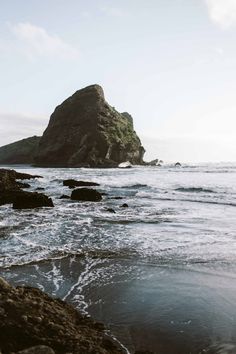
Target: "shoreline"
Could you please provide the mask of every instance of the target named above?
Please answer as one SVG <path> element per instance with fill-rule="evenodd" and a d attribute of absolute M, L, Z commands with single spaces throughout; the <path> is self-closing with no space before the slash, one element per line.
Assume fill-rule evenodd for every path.
<path fill-rule="evenodd" d="M 110 354 L 130 354 L 128 350 L 112 335 L 105 328 L 103 324 L 99 322 L 95 322 L 92 318 L 82 315 L 75 308 L 64 301 L 51 297 L 37 288 L 26 286 L 18 286 L 15 288 L 2 278 L 0 278 L 1 305 L 0 308 L 0 348 L 4 354 L 26 350 L 32 347 L 36 347 L 35 352 L 37 352 L 37 346 L 45 346 L 49 348 L 48 351 L 50 354 L 50 349 L 57 354 L 66 352 L 75 353 L 93 353 Z"/>
<path fill-rule="evenodd" d="M 143 349 L 159 353 L 176 354 L 203 353 L 218 354 L 221 347 L 229 354 L 235 353 L 227 351 L 227 344 L 235 349 L 236 341 L 233 331 L 236 325 L 234 276 L 235 265 L 235 215 L 234 208 L 225 204 L 235 199 L 235 168 L 208 166 L 174 170 L 162 168 L 158 174 L 156 168 L 135 168 L 131 171 L 91 169 L 37 169 L 26 166 L 18 171 L 43 175 L 43 179 L 31 181 L 30 191 L 44 190 L 48 196 L 53 198 L 54 208 L 27 209 L 19 211 L 8 206 L 2 207 L 0 211 L 0 244 L 2 252 L 1 264 L 11 268 L 0 268 L 2 276 L 16 285 L 29 284 L 42 290 L 49 294 L 66 300 L 81 311 L 85 310 L 97 321 L 104 323 L 109 331 L 132 352 Z M 104 195 L 101 203 L 79 202 L 59 198 L 63 194 L 70 194 L 70 188 L 62 182 L 69 178 L 101 184 L 97 189 Z M 218 201 L 217 205 L 208 203 Z M 128 207 L 121 207 L 125 202 Z"/>

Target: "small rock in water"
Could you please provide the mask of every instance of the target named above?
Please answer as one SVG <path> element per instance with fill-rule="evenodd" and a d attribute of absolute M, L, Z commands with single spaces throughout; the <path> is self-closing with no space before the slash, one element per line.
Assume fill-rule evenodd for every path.
<path fill-rule="evenodd" d="M 19 194 L 18 194 L 15 199 L 13 203 L 13 209 L 26 209 L 42 207 L 52 207 L 54 206 L 52 200 L 52 199 L 41 193 L 33 192 L 23 192 Z"/>
<path fill-rule="evenodd" d="M 84 188 L 79 188 L 72 191 L 71 198 L 72 200 L 85 201 L 92 201 L 97 202 L 102 200 L 102 196 L 101 193 L 94 189 Z"/>
<path fill-rule="evenodd" d="M 116 213 L 114 209 L 112 208 L 108 208 L 104 210 L 107 210 L 105 211 L 112 213 Z"/>
<path fill-rule="evenodd" d="M 43 187 L 38 187 L 35 189 L 39 191 L 40 190 L 45 190 L 45 188 Z"/>
<path fill-rule="evenodd" d="M 128 204 L 126 203 L 123 204 L 119 207 L 124 208 L 128 208 Z"/>

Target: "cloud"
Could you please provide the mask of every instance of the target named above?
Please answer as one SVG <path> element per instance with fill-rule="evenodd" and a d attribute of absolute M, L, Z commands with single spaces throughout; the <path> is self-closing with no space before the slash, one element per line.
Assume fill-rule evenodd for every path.
<path fill-rule="evenodd" d="M 126 17 L 127 14 L 121 9 L 117 7 L 109 6 L 103 6 L 101 9 L 101 10 L 105 15 L 118 18 Z"/>
<path fill-rule="evenodd" d="M 236 24 L 236 0 L 205 0 L 206 2 L 211 20 L 222 28 L 225 29 L 229 28 Z"/>
<path fill-rule="evenodd" d="M 8 24 L 11 31 L 14 35 L 18 41 L 20 41 L 22 45 L 22 49 L 27 56 L 31 58 L 40 56 L 41 57 L 54 57 L 66 59 L 77 59 L 79 55 L 78 49 L 73 47 L 64 41 L 58 36 L 49 34 L 44 28 L 37 26 L 27 22 L 14 24 Z"/>

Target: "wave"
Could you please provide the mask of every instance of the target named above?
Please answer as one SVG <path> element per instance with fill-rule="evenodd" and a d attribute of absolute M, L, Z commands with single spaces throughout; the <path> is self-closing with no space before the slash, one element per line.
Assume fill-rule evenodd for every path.
<path fill-rule="evenodd" d="M 164 222 L 166 223 L 168 222 L 169 223 L 172 221 L 167 218 L 162 217 L 158 218 L 149 218 L 146 216 L 142 216 L 144 217 L 135 218 L 119 219 L 112 219 L 104 218 L 100 217 L 95 219 L 96 224 L 104 224 L 102 223 L 111 224 L 121 224 L 125 225 L 134 224 L 159 224 Z"/>
<path fill-rule="evenodd" d="M 216 193 L 213 190 L 205 188 L 199 187 L 180 187 L 174 190 L 181 192 L 200 193 Z"/>
<path fill-rule="evenodd" d="M 72 250 L 68 251 L 64 250 L 54 250 L 50 253 L 39 256 L 34 259 L 28 260 L 24 260 L 17 258 L 13 259 L 11 263 L 4 264 L 0 264 L 0 269 L 1 271 L 9 269 L 13 269 L 27 266 L 44 265 L 52 262 L 65 260 L 73 258 L 76 259 L 101 259 L 99 260 L 108 259 L 116 259 L 129 258 L 138 254 L 135 250 L 121 250 L 117 251 L 106 249 L 87 249 L 89 250 L 72 251 Z"/>
<path fill-rule="evenodd" d="M 157 200 L 169 201 L 173 201 L 177 202 L 181 201 L 186 202 L 200 203 L 205 204 L 209 204 L 222 205 L 236 207 L 236 203 L 230 202 L 229 203 L 225 202 L 221 202 L 205 200 L 188 199 L 166 198 L 157 198 Z"/>
<path fill-rule="evenodd" d="M 118 188 L 135 188 L 135 189 L 148 187 L 148 185 L 144 184 L 138 184 L 140 183 L 132 185 L 126 185 Z"/>

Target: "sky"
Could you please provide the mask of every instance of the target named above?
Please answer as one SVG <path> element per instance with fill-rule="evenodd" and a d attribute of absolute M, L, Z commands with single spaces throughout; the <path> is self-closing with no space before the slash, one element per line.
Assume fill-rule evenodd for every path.
<path fill-rule="evenodd" d="M 77 90 L 91 84 L 97 83 L 103 87 L 107 101 L 119 111 L 127 111 L 133 116 L 135 128 L 146 150 L 145 160 L 158 158 L 168 161 L 195 162 L 218 161 L 236 161 L 236 0 L 64 0 L 0 0 L 0 146 L 29 136 L 42 134 L 55 107 Z"/>

